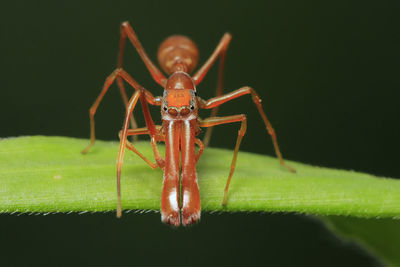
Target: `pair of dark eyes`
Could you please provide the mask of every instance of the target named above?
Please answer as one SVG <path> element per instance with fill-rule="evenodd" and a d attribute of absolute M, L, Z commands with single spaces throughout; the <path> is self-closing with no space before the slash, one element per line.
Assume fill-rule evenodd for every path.
<path fill-rule="evenodd" d="M 194 106 L 191 106 L 190 109 L 193 110 L 194 110 Z M 162 108 L 165 110 L 163 111 L 167 111 L 167 107 Z"/>

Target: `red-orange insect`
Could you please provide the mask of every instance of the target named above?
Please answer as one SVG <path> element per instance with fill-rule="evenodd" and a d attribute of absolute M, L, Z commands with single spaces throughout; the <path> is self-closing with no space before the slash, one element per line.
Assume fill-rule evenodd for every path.
<path fill-rule="evenodd" d="M 121 24 L 121 33 L 118 65 L 116 70 L 108 77 L 100 94 L 90 109 L 91 133 L 91 143 L 81 152 L 85 154 L 95 142 L 95 129 L 94 116 L 100 102 L 112 83 L 116 79 L 123 99 L 126 106 L 126 113 L 122 130 L 119 134 L 120 140 L 120 145 L 117 163 L 117 189 L 118 199 L 117 216 L 120 217 L 122 213 L 120 184 L 121 170 L 123 162 L 125 147 L 139 155 L 148 165 L 154 169 L 158 167 L 164 169 L 163 186 L 161 201 L 161 213 L 163 222 L 175 226 L 192 224 L 198 221 L 200 217 L 200 199 L 196 169 L 196 164 L 210 139 L 212 127 L 216 125 L 237 122 L 241 122 L 230 170 L 225 189 L 222 205 L 226 205 L 227 201 L 229 185 L 235 169 L 237 156 L 241 141 L 246 131 L 246 118 L 244 114 L 221 117 L 216 117 L 218 106 L 226 102 L 250 93 L 272 139 L 276 153 L 281 165 L 294 172 L 293 168 L 285 165 L 279 149 L 275 133 L 262 108 L 261 100 L 255 91 L 249 87 L 244 87 L 223 95 L 223 73 L 226 53 L 231 37 L 230 33 L 225 34 L 213 53 L 200 69 L 192 76 L 188 75 L 196 68 L 198 60 L 198 50 L 195 44 L 185 36 L 175 35 L 168 38 L 160 45 L 158 52 L 158 60 L 161 67 L 169 76 L 168 78 L 154 65 L 145 52 L 134 31 L 127 21 Z M 122 69 L 122 62 L 126 36 L 138 52 L 155 81 L 164 88 L 163 96 L 155 97 Z M 196 87 L 203 79 L 218 57 L 220 59 L 218 81 L 216 92 L 217 96 L 208 100 L 204 100 L 197 96 Z M 150 135 L 152 147 L 156 163 L 152 162 L 139 152 L 132 143 L 127 140 L 127 136 L 144 135 Z M 137 128 L 132 113 L 139 99 L 141 102 L 147 128 Z M 162 125 L 155 125 L 149 112 L 148 104 L 161 106 Z M 124 80 L 134 88 L 135 92 L 128 102 L 123 81 Z M 211 117 L 204 119 L 199 118 L 198 109 L 213 109 Z M 166 151 L 164 159 L 160 154 L 156 145 L 157 141 L 165 142 Z M 203 142 L 196 137 L 200 131 L 200 126 L 208 128 Z M 196 155 L 195 145 L 200 146 Z M 130 121 L 134 129 L 128 129 Z"/>

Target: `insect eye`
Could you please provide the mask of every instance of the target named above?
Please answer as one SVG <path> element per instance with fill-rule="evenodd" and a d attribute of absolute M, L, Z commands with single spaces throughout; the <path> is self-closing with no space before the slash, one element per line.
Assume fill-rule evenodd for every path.
<path fill-rule="evenodd" d="M 169 108 L 168 111 L 169 114 L 173 116 L 177 116 L 178 115 L 178 111 L 177 110 L 173 108 Z"/>
<path fill-rule="evenodd" d="M 185 115 L 189 114 L 190 110 L 188 108 L 184 108 L 180 111 L 180 115 L 184 116 Z"/>

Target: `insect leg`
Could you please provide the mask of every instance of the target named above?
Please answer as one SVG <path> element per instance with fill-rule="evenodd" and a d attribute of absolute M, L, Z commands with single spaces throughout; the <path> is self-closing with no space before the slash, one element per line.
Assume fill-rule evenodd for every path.
<path fill-rule="evenodd" d="M 239 130 L 233 157 L 231 164 L 230 171 L 227 182 L 225 187 L 224 196 L 223 200 L 222 205 L 226 205 L 229 187 L 236 165 L 237 157 L 241 141 L 246 132 L 247 124 L 246 116 L 243 114 L 239 114 L 241 115 L 237 115 L 222 117 L 212 117 L 202 120 L 199 125 L 201 127 L 211 127 L 216 125 L 237 122 L 241 121 L 241 125 L 240 130 Z"/>
<path fill-rule="evenodd" d="M 196 143 L 199 147 L 199 149 L 195 157 L 196 159 L 196 164 L 200 158 L 202 154 L 204 149 L 204 145 L 203 143 L 200 139 L 196 138 L 195 141 L 195 145 Z"/>
<path fill-rule="evenodd" d="M 89 110 L 90 122 L 90 129 L 91 135 L 90 133 L 91 140 L 90 144 L 81 152 L 84 154 L 86 154 L 94 144 L 95 142 L 95 121 L 94 117 L 96 113 L 98 107 L 104 96 L 113 82 L 117 76 L 119 71 L 118 72 L 118 69 L 112 72 L 112 74 L 107 77 L 102 90 L 100 94 L 98 96 L 95 101 L 92 105 Z"/>
<path fill-rule="evenodd" d="M 156 163 L 152 162 L 148 159 L 139 151 L 136 148 L 132 143 L 127 140 L 126 142 L 126 146 L 127 148 L 135 153 L 145 161 L 152 169 L 156 169 L 158 167 L 163 168 L 164 164 L 160 164 L 160 163 L 164 163 L 164 159 L 162 157 L 158 159 L 156 159 Z M 151 134 L 147 127 L 144 128 L 128 129 L 127 134 L 127 136 L 147 134 Z M 156 141 L 164 141 L 164 137 L 162 136 L 156 136 Z M 120 131 L 119 134 L 120 139 L 121 139 L 122 131 Z M 155 126 L 160 130 L 161 126 Z"/>
<path fill-rule="evenodd" d="M 226 54 L 229 42 L 229 40 L 227 44 L 226 43 L 226 48 L 222 50 L 220 54 L 218 78 L 216 92 L 216 96 L 220 96 L 223 94 L 223 90 L 224 82 L 223 84 L 224 78 L 224 71 Z M 211 137 L 213 127 L 209 127 L 206 131 L 204 138 L 203 137 L 205 147 L 207 147 L 209 144 Z M 219 106 L 217 106 L 212 109 L 210 117 L 214 117 L 217 115 Z"/>
<path fill-rule="evenodd" d="M 196 85 L 198 85 L 203 79 L 211 67 L 219 56 L 225 53 L 232 37 L 230 33 L 225 33 L 216 48 L 212 54 L 209 58 L 203 65 L 195 74 L 193 77 L 193 81 L 194 80 Z"/>
<path fill-rule="evenodd" d="M 120 46 L 118 60 L 118 68 L 122 67 L 123 58 L 126 36 L 129 39 L 139 54 L 153 78 L 159 85 L 164 86 L 167 80 L 160 70 L 156 66 L 151 60 L 148 56 L 141 44 L 136 34 L 128 21 L 121 23 L 120 34 Z"/>
<path fill-rule="evenodd" d="M 126 38 L 127 36 L 134 46 L 141 57 L 146 66 L 149 70 L 155 81 L 161 85 L 165 84 L 166 80 L 165 76 L 161 72 L 154 64 L 149 58 L 137 37 L 129 22 L 122 22 L 120 29 L 120 44 L 119 48 L 117 68 L 122 68 L 124 52 L 125 48 Z M 126 107 L 128 103 L 128 99 L 122 78 L 118 76 L 117 79 L 117 83 L 123 100 Z M 138 128 L 135 118 L 131 113 L 131 124 L 132 128 Z M 134 140 L 137 141 L 137 136 L 134 136 Z"/>
<path fill-rule="evenodd" d="M 117 79 L 117 84 L 119 88 L 121 96 L 125 106 L 126 109 L 128 105 L 128 99 L 123 81 L 121 77 L 119 76 L 117 76 L 116 81 Z M 130 117 L 130 124 L 133 129 L 138 128 L 138 126 L 133 114 L 131 114 Z M 134 135 L 133 140 L 136 141 L 138 140 L 137 135 Z"/>
<path fill-rule="evenodd" d="M 223 94 L 223 79 L 225 62 L 226 54 L 228 47 L 232 37 L 230 33 L 225 33 L 214 51 L 209 58 L 203 65 L 195 74 L 193 78 L 197 86 L 201 82 L 213 64 L 214 64 L 218 57 L 220 57 L 218 78 L 216 92 L 216 96 L 219 96 Z M 212 126 L 206 130 L 206 132 L 203 141 L 206 148 L 210 142 L 212 131 Z M 218 106 L 217 106 L 212 109 L 211 116 L 212 117 L 216 116 L 218 111 Z"/>
<path fill-rule="evenodd" d="M 153 105 L 160 105 L 159 98 L 155 97 L 149 92 L 146 90 L 137 82 L 126 72 L 122 69 L 116 69 L 108 76 L 101 92 L 89 110 L 91 135 L 91 141 L 89 145 L 81 153 L 86 154 L 95 143 L 95 119 L 94 117 L 96 113 L 98 107 L 104 96 L 108 90 L 111 85 L 117 77 L 121 77 L 127 82 L 136 90 L 142 89 L 143 92 L 146 97 L 146 101 Z"/>
<path fill-rule="evenodd" d="M 208 109 L 213 108 L 231 100 L 232 100 L 241 96 L 251 94 L 253 101 L 257 108 L 261 117 L 263 120 L 267 130 L 270 135 L 271 136 L 275 151 L 281 165 L 288 169 L 291 172 L 296 172 L 295 169 L 285 164 L 281 153 L 278 144 L 276 134 L 263 109 L 261 104 L 261 100 L 256 92 L 252 88 L 248 87 L 243 87 L 241 88 L 221 96 L 212 98 L 206 101 L 201 99 L 199 100 L 199 104 L 200 108 Z"/>
<path fill-rule="evenodd" d="M 121 193 L 121 189 L 120 182 L 121 172 L 123 161 L 124 155 L 127 139 L 127 137 L 129 122 L 130 115 L 133 111 L 142 92 L 142 90 L 137 90 L 133 95 L 129 101 L 129 104 L 126 113 L 123 126 L 120 137 L 120 143 L 119 152 L 117 160 L 117 194 L 118 198 L 117 215 L 118 219 L 122 214 Z"/>
<path fill-rule="evenodd" d="M 120 182 L 121 170 L 123 162 L 123 158 L 127 140 L 127 135 L 130 117 L 130 115 L 133 111 L 135 107 L 138 100 L 140 99 L 142 104 L 143 112 L 145 116 L 146 123 L 151 137 L 154 153 L 159 155 L 159 153 L 156 146 L 153 145 L 156 141 L 156 128 L 151 118 L 148 108 L 148 103 L 155 105 L 161 105 L 161 97 L 154 97 L 150 92 L 145 89 L 130 76 L 127 72 L 122 69 L 117 69 L 118 76 L 119 75 L 129 84 L 136 89 L 128 104 L 124 121 L 123 128 L 120 139 L 120 143 L 119 154 L 117 160 L 117 190 L 118 198 L 117 217 L 120 217 L 122 213 L 121 197 Z M 156 160 L 161 158 L 156 156 Z M 158 164 L 162 163 L 157 161 Z"/>

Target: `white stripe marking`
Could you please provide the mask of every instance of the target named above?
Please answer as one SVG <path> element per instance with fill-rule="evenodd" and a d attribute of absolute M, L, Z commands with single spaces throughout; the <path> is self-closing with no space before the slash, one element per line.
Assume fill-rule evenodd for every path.
<path fill-rule="evenodd" d="M 175 190 L 171 192 L 170 191 L 169 198 L 170 204 L 172 208 L 174 211 L 178 211 L 177 194 L 176 190 Z"/>
<path fill-rule="evenodd" d="M 189 205 L 190 199 L 190 193 L 189 191 L 185 191 L 184 193 L 183 200 L 183 207 L 187 207 Z"/>
<path fill-rule="evenodd" d="M 187 119 L 185 122 L 185 127 L 186 149 L 185 153 L 186 155 L 185 162 L 185 166 L 188 166 L 189 162 L 188 163 L 189 159 L 190 143 L 189 145 L 190 139 L 190 123 Z"/>
<path fill-rule="evenodd" d="M 170 148 L 168 152 L 170 153 L 169 156 L 169 157 L 171 161 L 171 165 L 174 166 L 175 166 L 176 163 L 175 162 L 173 150 L 174 144 L 173 145 L 174 137 L 174 131 L 173 129 L 174 125 L 174 121 L 171 121 L 169 125 L 169 140 Z"/>

